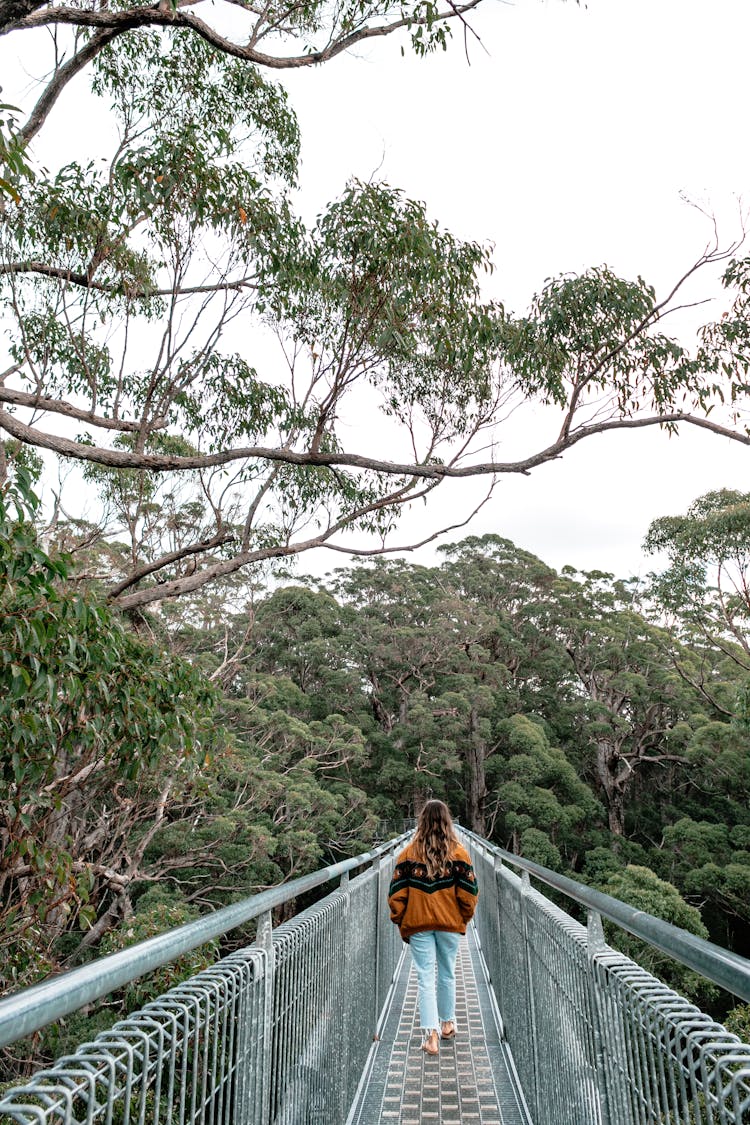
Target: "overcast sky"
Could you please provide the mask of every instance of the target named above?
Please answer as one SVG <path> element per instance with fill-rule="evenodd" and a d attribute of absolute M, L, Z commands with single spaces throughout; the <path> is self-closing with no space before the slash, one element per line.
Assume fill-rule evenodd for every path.
<path fill-rule="evenodd" d="M 349 176 L 382 178 L 426 202 L 430 215 L 459 236 L 494 244 L 495 269 L 490 293 L 518 313 L 549 276 L 605 263 L 626 278 L 641 274 L 662 293 L 696 260 L 713 233 L 709 222 L 684 196 L 716 214 L 724 242 L 738 237 L 741 198 L 750 203 L 750 150 L 746 120 L 750 0 L 590 0 L 580 7 L 571 0 L 485 0 L 470 22 L 481 41 L 457 27 L 449 52 L 421 60 L 400 51 L 405 40 L 392 37 L 316 68 L 281 73 L 300 121 L 303 144 L 299 208 L 309 220 L 342 189 Z M 466 534 L 492 531 L 511 538 L 555 566 L 610 569 L 622 576 L 649 570 L 640 545 L 652 518 L 681 511 L 700 493 L 719 486 L 747 490 L 750 450 L 704 433 L 683 433 L 678 439 L 652 431 L 593 438 L 526 478 L 505 479 Z M 534 452 L 554 436 L 554 420 L 540 411 L 520 421 L 497 456 Z M 438 492 L 440 516 L 447 510 L 457 522 L 481 496 L 482 485 L 447 484 Z M 715 317 L 722 309 L 717 275 L 705 274 L 690 296 L 717 298 L 701 315 Z M 435 527 L 437 509 L 410 513 L 408 540 Z M 302 568 L 320 573 L 344 560 L 325 551 L 319 560 L 306 559 Z M 673 330 L 689 338 L 697 323 L 688 315 L 674 321 Z M 49 141 L 64 156 L 68 142 L 64 131 L 48 131 Z M 412 558 L 429 564 L 435 555 L 427 549 Z"/>
<path fill-rule="evenodd" d="M 468 36 L 469 65 L 460 31 L 448 52 L 422 61 L 402 54 L 395 38 L 317 69 L 283 76 L 300 120 L 303 141 L 300 207 L 311 218 L 351 175 L 383 178 L 427 203 L 431 216 L 463 237 L 494 243 L 496 268 L 491 292 L 518 313 L 549 276 L 604 263 L 627 278 L 641 274 L 662 293 L 697 259 L 713 233 L 706 218 L 683 200 L 684 194 L 718 215 L 720 235 L 727 243 L 738 235 L 741 197 L 750 202 L 747 78 L 750 46 L 749 0 L 590 0 L 585 7 L 555 0 L 487 0 L 470 21 L 483 42 Z M 652 431 L 593 438 L 527 478 L 505 479 L 470 530 L 502 533 L 555 566 L 609 569 L 621 575 L 646 572 L 654 563 L 641 555 L 641 542 L 652 518 L 681 511 L 699 494 L 717 486 L 749 489 L 750 449 L 696 431 L 674 438 Z M 717 274 L 703 276 L 691 296 L 718 298 L 699 315 L 713 318 L 721 309 Z M 456 515 L 469 506 L 469 487 L 463 482 L 442 489 Z M 695 326 L 687 315 L 671 329 L 689 338 Z M 551 421 L 539 413 L 537 433 L 552 437 Z M 415 518 L 428 530 L 430 514 L 415 513 Z M 537 435 L 528 435 L 531 450 L 543 444 Z M 415 557 L 430 562 L 430 550 Z"/>

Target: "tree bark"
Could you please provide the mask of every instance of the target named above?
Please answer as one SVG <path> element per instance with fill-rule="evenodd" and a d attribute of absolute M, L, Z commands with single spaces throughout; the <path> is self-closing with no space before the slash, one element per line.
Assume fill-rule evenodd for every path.
<path fill-rule="evenodd" d="M 44 6 L 43 0 L 0 0 L 0 29 L 16 23 L 17 21 L 26 17 L 36 10 Z"/>
<path fill-rule="evenodd" d="M 633 775 L 621 776 L 621 757 L 609 742 L 599 742 L 597 746 L 597 774 L 607 807 L 609 828 L 615 837 L 620 838 L 624 837 L 624 811 L 626 792 L 628 785 L 628 777 Z M 613 845 L 617 851 L 617 842 Z"/>
<path fill-rule="evenodd" d="M 481 836 L 485 836 L 485 803 L 487 794 L 485 769 L 486 747 L 480 735 L 479 718 L 476 707 L 472 707 L 470 715 L 470 734 L 466 754 L 467 775 L 466 794 L 466 818 L 470 829 Z"/>

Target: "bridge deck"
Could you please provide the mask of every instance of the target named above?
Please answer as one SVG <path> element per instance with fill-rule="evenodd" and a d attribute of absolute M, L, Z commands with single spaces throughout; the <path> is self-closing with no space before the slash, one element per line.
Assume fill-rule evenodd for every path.
<path fill-rule="evenodd" d="M 374 1044 L 359 1094 L 346 1125 L 531 1125 L 516 1083 L 489 990 L 473 928 L 462 941 L 458 953 L 456 1005 L 457 1039 L 441 1042 L 439 1057 L 428 1057 L 421 1049 L 416 978 L 408 951 L 402 960 L 379 1041 Z"/>

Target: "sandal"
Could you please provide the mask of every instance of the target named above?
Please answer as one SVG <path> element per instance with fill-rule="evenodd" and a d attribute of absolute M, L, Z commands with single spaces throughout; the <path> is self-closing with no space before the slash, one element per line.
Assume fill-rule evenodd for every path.
<path fill-rule="evenodd" d="M 456 1030 L 454 1021 L 443 1021 L 442 1025 L 441 1038 L 447 1040 L 455 1038 Z"/>
<path fill-rule="evenodd" d="M 433 1030 L 426 1034 L 421 1048 L 427 1055 L 436 1056 L 439 1052 L 439 1040 L 437 1030 Z"/>

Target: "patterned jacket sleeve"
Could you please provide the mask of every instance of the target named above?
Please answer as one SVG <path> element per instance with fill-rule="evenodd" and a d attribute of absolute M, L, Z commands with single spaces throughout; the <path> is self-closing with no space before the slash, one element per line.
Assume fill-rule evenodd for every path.
<path fill-rule="evenodd" d="M 401 853 L 397 861 L 389 887 L 388 898 L 391 920 L 395 925 L 400 926 L 406 910 L 409 891 L 409 884 L 407 871 L 408 865 L 402 862 L 406 853 Z"/>
<path fill-rule="evenodd" d="M 468 923 L 472 918 L 476 908 L 478 897 L 478 887 L 476 877 L 468 853 L 463 850 L 453 862 L 456 897 L 459 909 L 464 922 Z"/>

